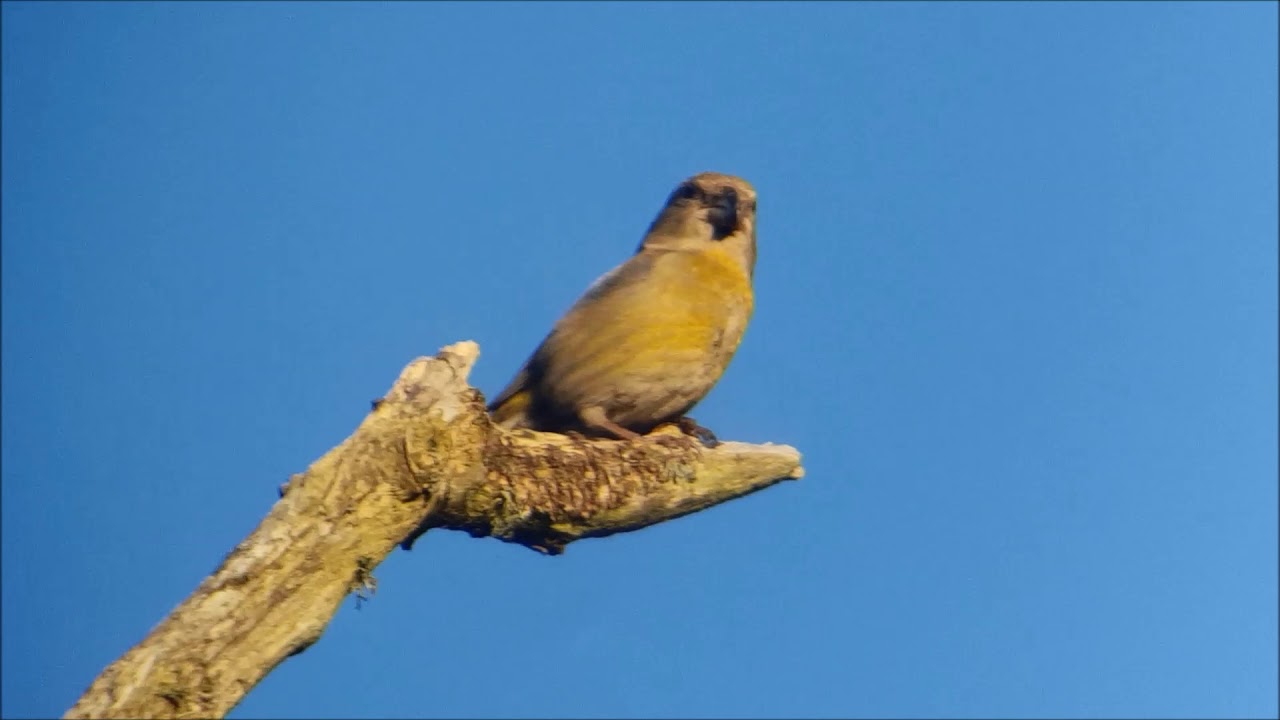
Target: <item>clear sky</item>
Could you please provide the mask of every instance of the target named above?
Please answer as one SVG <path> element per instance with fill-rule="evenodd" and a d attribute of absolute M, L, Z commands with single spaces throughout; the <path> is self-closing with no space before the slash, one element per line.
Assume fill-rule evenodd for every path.
<path fill-rule="evenodd" d="M 757 311 L 736 360 L 694 416 L 727 440 L 791 443 L 804 453 L 807 477 L 663 526 L 575 545 L 554 559 L 493 540 L 437 531 L 378 568 L 379 594 L 358 611 L 349 599 L 319 643 L 270 674 L 233 717 L 926 716 L 1237 717 L 1277 715 L 1277 5 L 1273 3 L 795 4 L 3 3 L 3 716 L 55 716 L 184 598 L 272 506 L 278 485 L 346 437 L 410 359 L 467 338 L 482 346 L 472 382 L 492 397 L 581 290 L 629 254 L 674 184 L 703 169 L 743 175 L 760 191 Z"/>

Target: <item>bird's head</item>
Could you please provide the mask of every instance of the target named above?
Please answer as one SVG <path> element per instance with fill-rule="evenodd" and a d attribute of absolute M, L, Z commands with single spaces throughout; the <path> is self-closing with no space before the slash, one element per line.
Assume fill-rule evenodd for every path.
<path fill-rule="evenodd" d="M 755 190 L 747 181 L 735 176 L 712 172 L 703 172 L 684 181 L 672 192 L 663 208 L 648 230 L 640 249 L 699 251 L 714 243 L 740 261 L 749 275 L 753 272 L 756 254 L 755 216 L 757 199 Z"/>

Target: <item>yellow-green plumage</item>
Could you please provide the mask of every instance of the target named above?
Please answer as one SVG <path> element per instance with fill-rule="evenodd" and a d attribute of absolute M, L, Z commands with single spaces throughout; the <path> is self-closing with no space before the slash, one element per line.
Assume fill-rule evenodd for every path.
<path fill-rule="evenodd" d="M 754 261 L 754 191 L 741 179 L 706 172 L 684 183 L 668 202 L 635 256 L 597 281 L 560 320 L 509 385 L 490 405 L 495 421 L 505 426 L 557 431 L 574 430 L 615 434 L 643 433 L 660 424 L 680 418 L 708 393 L 723 373 L 742 339 L 753 305 L 751 278 Z M 684 190 L 690 182 L 699 185 L 694 192 Z"/>

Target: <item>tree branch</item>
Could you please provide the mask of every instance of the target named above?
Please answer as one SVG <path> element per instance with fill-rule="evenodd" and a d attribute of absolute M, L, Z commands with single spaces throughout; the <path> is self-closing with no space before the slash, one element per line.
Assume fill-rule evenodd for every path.
<path fill-rule="evenodd" d="M 228 554 L 218 569 L 137 645 L 105 669 L 65 716 L 69 718 L 134 717 L 223 717 L 283 659 L 301 652 L 318 639 L 348 593 L 372 587 L 372 571 L 399 543 L 408 548 L 416 537 L 430 528 L 458 529 L 558 555 L 570 541 L 634 530 L 687 514 L 802 475 L 799 452 L 787 446 L 726 443 L 710 451 L 672 427 L 661 429 L 637 441 L 588 440 L 557 434 L 502 430 L 491 425 L 481 394 L 466 383 L 479 351 L 472 341 L 444 348 L 436 357 L 415 359 L 350 437 L 280 488 L 281 498 L 257 528 Z"/>

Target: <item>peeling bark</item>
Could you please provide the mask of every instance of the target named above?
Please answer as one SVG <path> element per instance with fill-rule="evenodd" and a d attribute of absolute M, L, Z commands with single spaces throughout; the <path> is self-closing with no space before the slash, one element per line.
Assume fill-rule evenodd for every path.
<path fill-rule="evenodd" d="M 475 342 L 446 346 L 435 358 L 419 358 L 406 367 L 392 388 L 350 437 L 280 488 L 281 498 L 258 527 L 229 553 L 217 570 L 138 644 L 101 672 L 65 718 L 134 717 L 138 718 L 223 717 L 280 662 L 316 643 L 348 592 L 361 596 L 374 586 L 372 572 L 398 544 L 408 548 L 419 534 L 433 528 L 457 529 L 518 544 L 549 554 L 559 554 L 570 541 L 634 530 L 697 511 L 803 474 L 798 451 L 786 446 L 725 443 L 710 451 L 675 428 L 662 428 L 637 441 L 591 440 L 549 433 L 503 430 L 492 426 L 479 392 L 467 385 L 467 376 L 479 353 Z"/>

